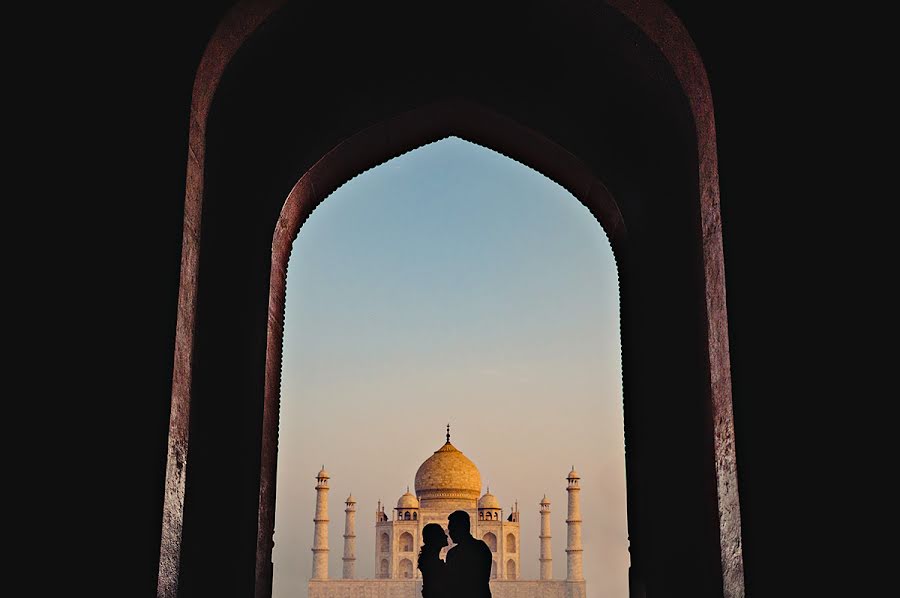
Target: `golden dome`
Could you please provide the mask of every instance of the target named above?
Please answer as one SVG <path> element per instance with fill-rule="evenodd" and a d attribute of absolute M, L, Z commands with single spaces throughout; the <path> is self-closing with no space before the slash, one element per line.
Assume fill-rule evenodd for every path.
<path fill-rule="evenodd" d="M 415 485 L 416 493 L 422 501 L 448 499 L 459 499 L 477 501 L 479 497 L 481 488 L 481 480 L 479 471 L 473 462 L 451 444 L 449 440 L 420 466 L 415 477 Z"/>

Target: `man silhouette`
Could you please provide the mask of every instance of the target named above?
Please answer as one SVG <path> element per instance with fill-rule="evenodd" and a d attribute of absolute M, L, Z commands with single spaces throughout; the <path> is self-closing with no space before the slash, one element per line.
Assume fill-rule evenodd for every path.
<path fill-rule="evenodd" d="M 456 598 L 491 598 L 491 593 L 489 584 L 492 562 L 491 550 L 484 541 L 476 539 L 471 534 L 469 513 L 459 510 L 450 514 L 448 528 L 450 537 L 456 545 L 447 552 L 446 564 L 451 593 Z"/>

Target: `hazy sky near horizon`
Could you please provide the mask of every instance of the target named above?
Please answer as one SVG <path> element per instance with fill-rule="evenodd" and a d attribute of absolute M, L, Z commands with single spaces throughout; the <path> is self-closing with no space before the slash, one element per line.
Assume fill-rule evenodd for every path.
<path fill-rule="evenodd" d="M 445 424 L 450 423 L 453 444 L 473 461 L 507 513 L 517 499 L 521 513 L 521 579 L 539 578 L 539 502 L 544 494 L 551 500 L 553 578 L 566 578 L 566 475 L 573 464 L 581 476 L 585 580 L 591 598 L 627 597 L 627 547 L 621 369 L 617 276 L 609 242 L 596 220 L 570 193 L 544 176 L 500 154 L 454 137 L 417 149 L 358 176 L 333 193 L 305 222 L 294 245 L 288 272 L 277 483 L 274 565 L 274 598 L 303 598 L 311 572 L 315 475 L 323 463 L 331 476 L 329 498 L 329 576 L 341 578 L 345 500 L 351 491 L 357 502 L 357 578 L 374 578 L 374 516 L 377 500 L 383 500 L 388 514 L 408 485 L 413 491 L 416 468 L 444 443 Z"/>

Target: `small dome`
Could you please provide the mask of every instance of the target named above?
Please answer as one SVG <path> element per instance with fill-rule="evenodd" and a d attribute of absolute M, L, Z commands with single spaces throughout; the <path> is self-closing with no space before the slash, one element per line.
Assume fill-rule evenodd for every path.
<path fill-rule="evenodd" d="M 580 477 L 576 471 L 573 466 L 570 472 L 567 477 L 567 479 L 580 479 Z"/>
<path fill-rule="evenodd" d="M 495 496 L 489 492 L 489 488 L 488 490 L 478 501 L 478 508 L 483 509 L 495 509 L 499 510 L 500 506 L 499 502 Z"/>
<path fill-rule="evenodd" d="M 419 502 L 415 495 L 408 491 L 400 497 L 397 504 L 397 509 L 415 509 L 419 508 Z"/>
<path fill-rule="evenodd" d="M 318 478 L 329 479 L 330 477 L 323 465 L 321 470 L 319 472 L 316 477 Z"/>
<path fill-rule="evenodd" d="M 551 504 L 549 499 L 548 499 L 545 494 L 543 498 L 540 502 L 541 505 L 547 505 Z"/>
<path fill-rule="evenodd" d="M 355 504 L 356 502 L 351 493 L 348 497 L 345 502 L 347 504 Z"/>

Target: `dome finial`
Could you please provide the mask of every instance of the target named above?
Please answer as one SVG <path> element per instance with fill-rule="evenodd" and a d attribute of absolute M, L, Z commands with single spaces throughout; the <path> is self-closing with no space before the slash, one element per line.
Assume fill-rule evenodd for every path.
<path fill-rule="evenodd" d="M 449 443 L 450 443 L 450 425 L 448 422 L 446 429 L 447 429 L 446 436 L 446 442 Z"/>

